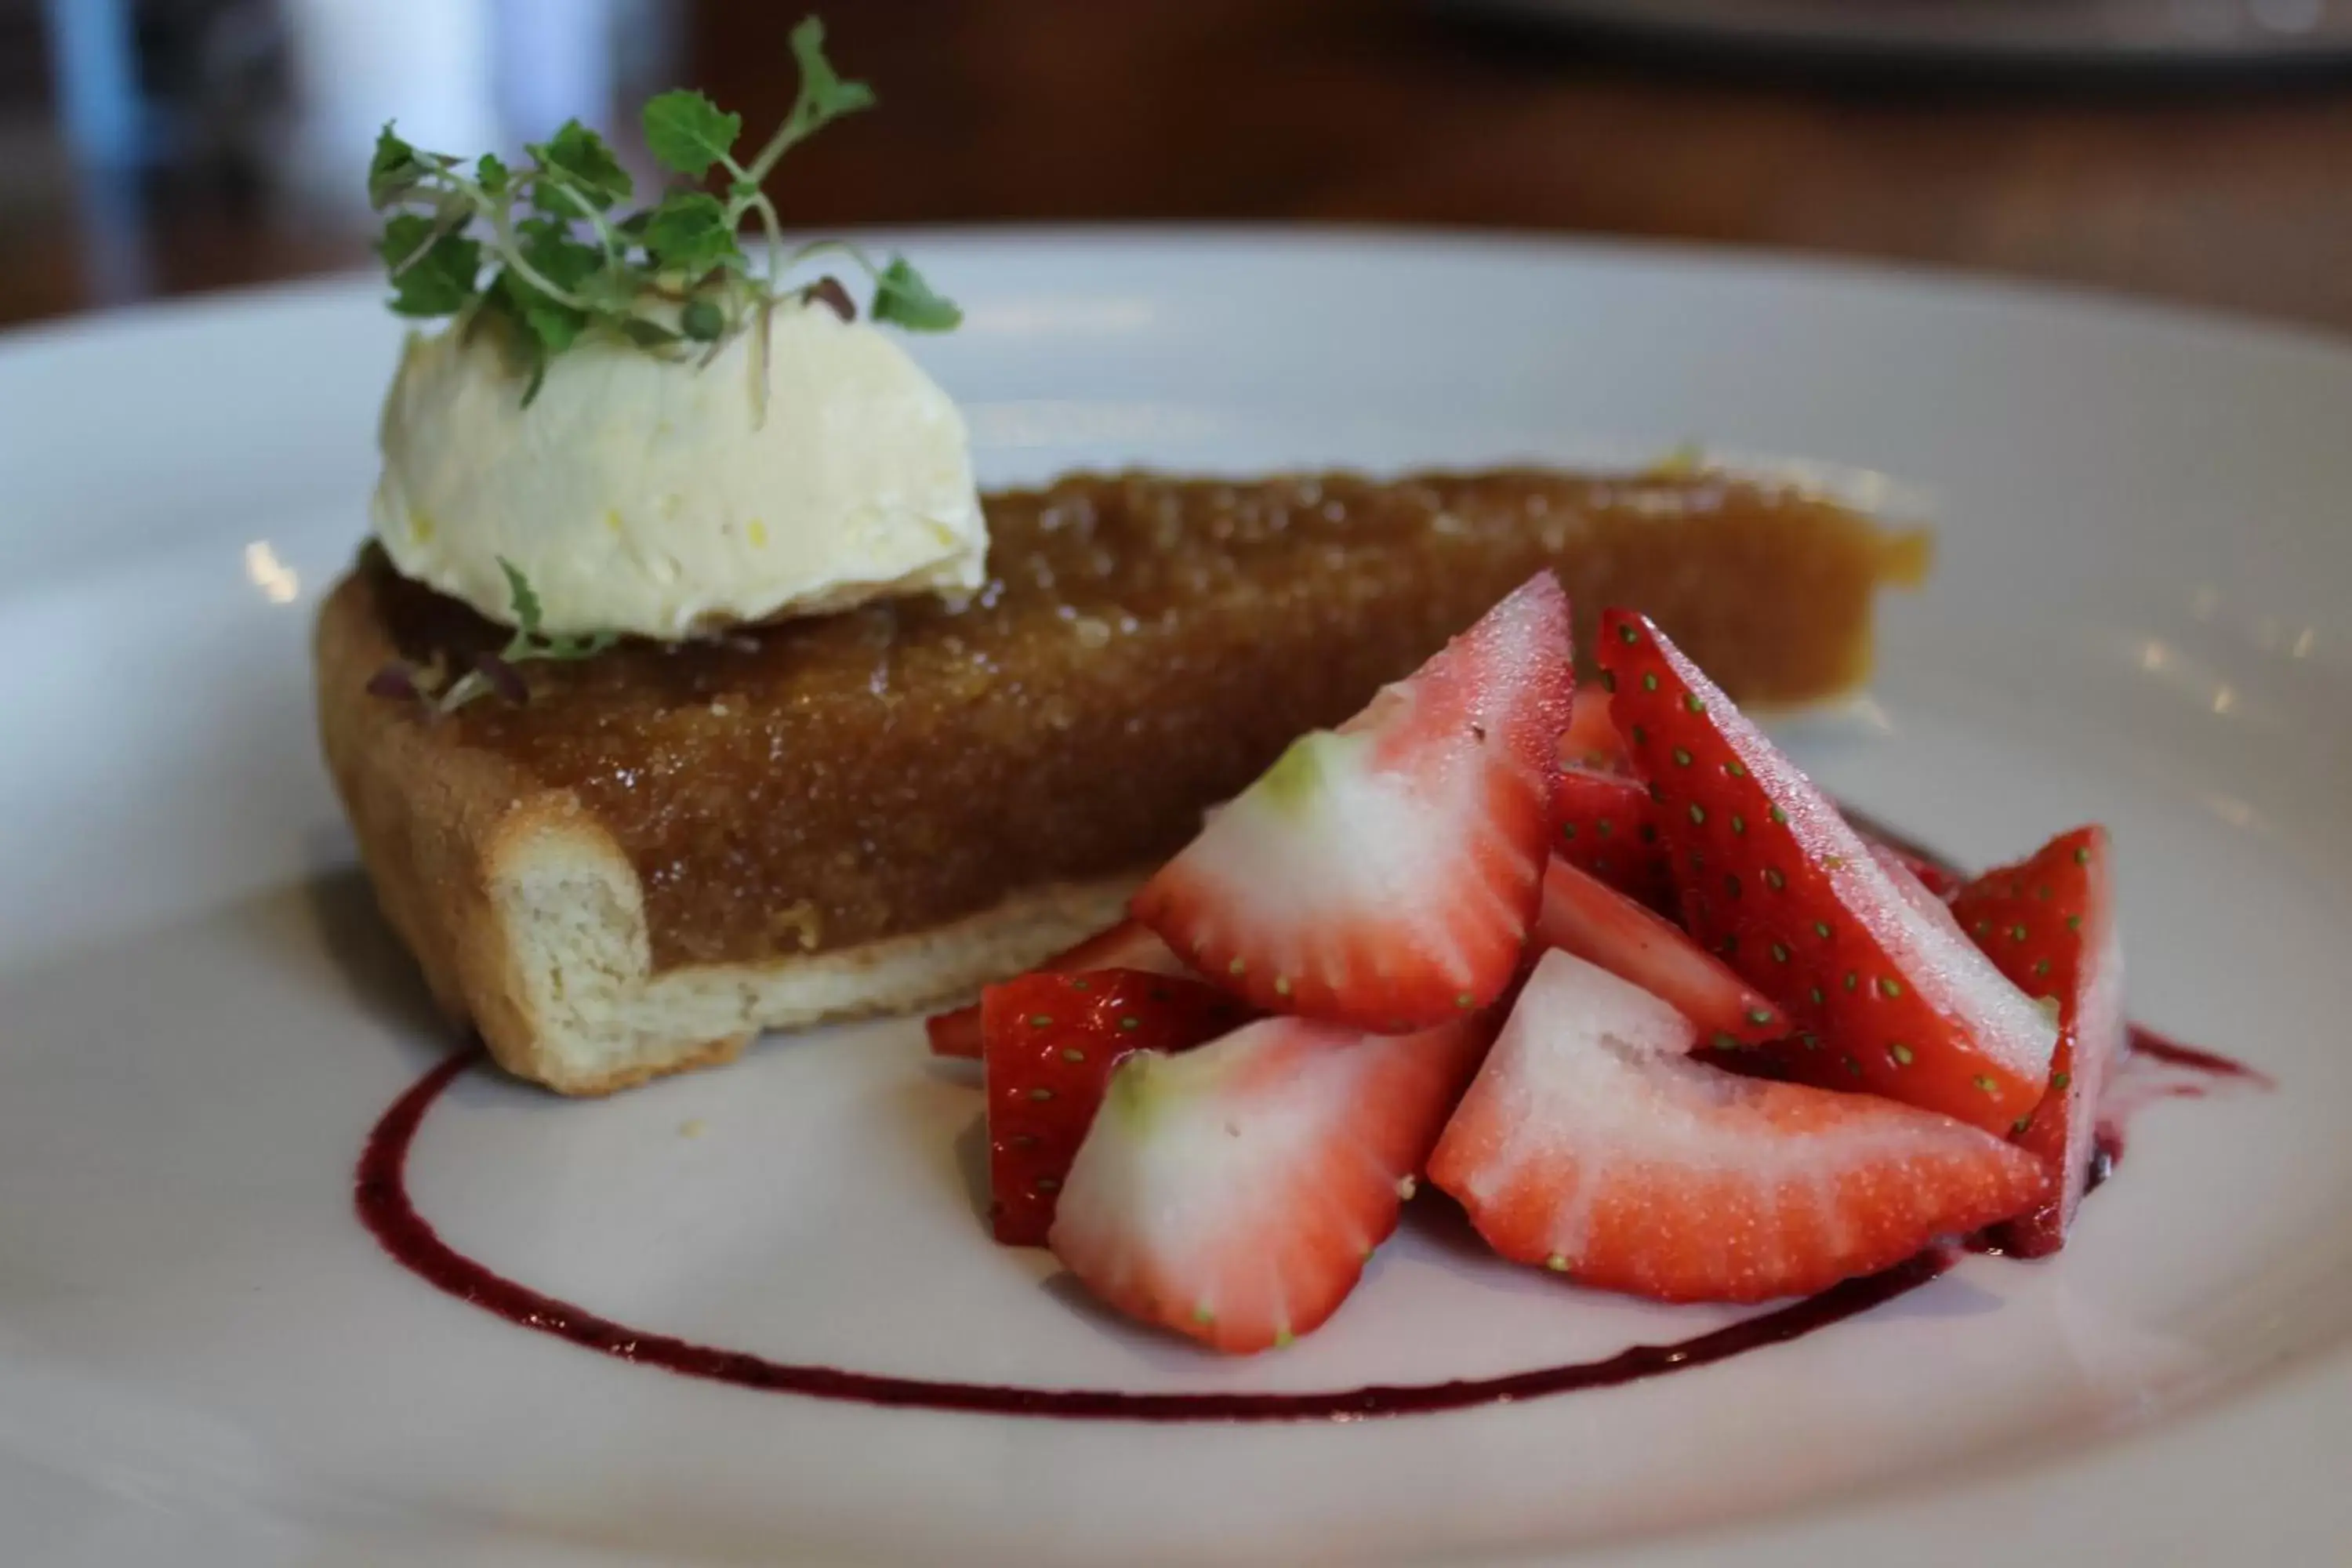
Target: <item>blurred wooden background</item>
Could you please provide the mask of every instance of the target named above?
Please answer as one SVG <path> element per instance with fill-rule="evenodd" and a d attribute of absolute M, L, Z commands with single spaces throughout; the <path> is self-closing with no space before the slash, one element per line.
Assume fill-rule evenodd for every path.
<path fill-rule="evenodd" d="M 2076 282 L 2352 329 L 2352 72 L 2200 84 L 1803 74 L 1709 64 L 1484 23 L 1414 0 L 836 0 L 827 7 L 835 59 L 880 89 L 884 109 L 832 131 L 790 162 L 778 194 L 794 226 L 1044 220 L 1265 220 L 1444 225 L 1646 236 L 1933 263 Z M 54 89 L 25 66 L 42 58 L 37 0 L 0 0 L 0 96 L 15 95 L 15 119 L 1 121 L 0 219 L 0 321 L 20 321 L 133 298 L 279 278 L 361 261 L 364 241 L 350 212 L 292 197 L 237 165 L 24 177 L 25 159 L 58 113 Z M 763 126 L 782 111 L 793 81 L 783 37 L 802 8 L 759 0 L 703 0 L 673 7 L 669 68 Z"/>

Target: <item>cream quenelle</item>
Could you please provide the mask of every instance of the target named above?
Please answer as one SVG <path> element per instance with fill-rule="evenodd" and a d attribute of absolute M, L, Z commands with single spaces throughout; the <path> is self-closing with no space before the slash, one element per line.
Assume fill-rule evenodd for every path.
<path fill-rule="evenodd" d="M 469 331 L 465 321 L 410 338 L 382 414 L 382 472 L 372 507 L 374 530 L 397 569 L 504 624 L 514 620 L 504 562 L 529 580 L 549 634 L 623 633 L 667 639 L 896 596 L 973 590 L 982 583 L 987 541 L 962 419 L 951 400 L 892 337 L 817 303 L 779 303 L 762 342 L 756 324 L 728 337 L 711 358 L 656 355 L 623 340 L 584 341 L 550 361 L 534 396 L 495 330 Z"/>

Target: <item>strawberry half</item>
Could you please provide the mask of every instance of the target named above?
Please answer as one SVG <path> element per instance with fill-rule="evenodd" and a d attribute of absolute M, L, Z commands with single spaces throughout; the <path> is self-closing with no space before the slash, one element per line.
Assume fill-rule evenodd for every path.
<path fill-rule="evenodd" d="M 1211 817 L 1203 831 L 1137 894 L 1132 910 L 1191 965 L 1264 1008 L 1385 1032 L 1415 1031 L 1486 1006 L 1513 978 L 1538 899 L 1559 737 L 1568 721 L 1572 686 L 1567 602 L 1554 577 L 1541 573 L 1337 731 L 1314 731 L 1296 741 L 1269 772 Z"/>
<path fill-rule="evenodd" d="M 1791 1016 L 1801 1035 L 1771 1049 L 1778 1068 L 1805 1081 L 1867 1089 L 2004 1133 L 2042 1099 L 2057 1034 L 2053 1023 L 1967 939 L 1946 906 L 1899 864 L 1874 853 L 1828 801 L 1646 617 L 1614 609 L 1603 616 L 1600 659 L 1614 690 L 1613 712 L 1653 792 L 1689 931 Z"/>
<path fill-rule="evenodd" d="M 1350 1292 L 1373 1250 L 1394 1228 L 1400 1211 L 1489 1035 L 1483 1019 L 1458 1019 L 1417 1035 L 1387 1036 L 1292 1018 L 1265 1018 L 1181 1057 L 1142 1052 L 1122 1061 L 1064 1184 L 1049 1245 L 1092 1293 L 1121 1312 L 1236 1353 L 1282 1345 L 1320 1325 Z"/>
<path fill-rule="evenodd" d="M 1215 1038 L 1246 1019 L 1246 1010 L 1229 994 L 1198 981 L 1127 970 L 1099 970 L 1073 974 L 1034 974 L 986 988 L 982 1004 L 993 1234 L 1007 1245 L 1044 1246 L 1055 1215 L 1056 1194 L 1100 1102 L 1117 1062 L 1137 1050 L 1181 1051 Z"/>
<path fill-rule="evenodd" d="M 1702 1037 L 1720 1048 L 1737 1048 L 1779 1038 L 1790 1030 L 1785 1016 L 1719 961 L 1700 949 L 1683 931 L 1562 858 L 1555 858 L 1547 874 L 1534 940 L 1588 961 L 1666 1001 L 1698 1027 Z"/>
<path fill-rule="evenodd" d="M 1127 919 L 1039 963 L 1029 973 L 1068 973 L 1097 969 L 1128 969 L 1164 974 L 1183 974 L 1183 965 L 1157 936 L 1136 921 Z M 977 1059 L 983 1055 L 983 1031 L 981 1004 L 977 1002 L 927 1018 L 925 1026 L 931 1053 L 939 1057 Z"/>
<path fill-rule="evenodd" d="M 2122 953 L 2112 910 L 2109 841 L 2104 829 L 2094 825 L 2061 835 L 2026 861 L 1988 873 L 1959 891 L 1953 911 L 1964 929 L 2012 982 L 2057 1013 L 2059 1032 L 2048 1089 L 2041 1104 L 2013 1130 L 2019 1144 L 2045 1161 L 2053 1173 L 2053 1192 L 2044 1203 L 1998 1230 L 1993 1240 L 2014 1256 L 2039 1257 L 2060 1248 L 2088 1182 L 2101 1090 L 2126 1048 L 2126 1024 L 2122 1009 Z"/>
<path fill-rule="evenodd" d="M 1735 1075 L 1689 1058 L 1696 1029 L 1665 1002 L 1572 955 L 1554 951 L 1541 959 L 1495 1047 L 1430 1158 L 1430 1179 L 1461 1202 L 1476 1229 L 1506 1258 L 1546 1267 L 1585 1284 L 1665 1300 L 1751 1301 L 1820 1291 L 1842 1279 L 1890 1268 L 1944 1237 L 1972 1232 L 2039 1203 L 2049 1186 L 2044 1166 L 2015 1145 L 1956 1120 L 1887 1100 Z"/>

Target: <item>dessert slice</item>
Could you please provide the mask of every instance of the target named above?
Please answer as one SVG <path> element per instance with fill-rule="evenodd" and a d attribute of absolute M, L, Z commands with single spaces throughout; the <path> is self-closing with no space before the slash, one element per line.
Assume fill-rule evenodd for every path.
<path fill-rule="evenodd" d="M 501 647 L 509 633 L 367 555 L 324 605 L 316 644 L 323 748 L 383 907 L 451 1017 L 477 1026 L 502 1066 L 565 1092 L 595 1093 L 737 1053 L 757 1030 L 928 1005 L 1025 966 L 1114 921 L 1133 887 L 1306 731 L 1336 725 L 1538 570 L 1554 571 L 1574 602 L 1639 605 L 1743 703 L 1767 708 L 1834 697 L 1866 674 L 1874 591 L 1923 575 L 1927 543 L 1805 493 L 1710 475 L 1611 478 L 1514 470 L 1376 482 L 1346 475 L 1236 482 L 1088 475 L 988 499 L 988 580 L 967 601 L 898 600 L 676 646 L 626 641 L 589 659 L 501 668 L 526 689 L 442 715 L 368 690 L 391 660 L 443 665 Z"/>

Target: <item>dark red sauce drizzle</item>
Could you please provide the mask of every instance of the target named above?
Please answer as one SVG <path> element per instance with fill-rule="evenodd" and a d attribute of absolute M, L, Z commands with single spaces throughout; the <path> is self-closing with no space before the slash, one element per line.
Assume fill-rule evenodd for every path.
<path fill-rule="evenodd" d="M 2134 1068 L 2154 1065 L 2159 1072 L 2138 1074 L 2142 1080 L 2117 1098 L 2112 1097 L 2095 1131 L 2093 1157 L 2086 1191 L 2094 1190 L 2109 1179 L 2125 1154 L 2127 1122 L 2135 1109 L 2161 1099 L 2203 1098 L 2214 1083 L 2232 1080 L 2264 1090 L 2275 1086 L 2268 1075 L 2234 1060 L 2177 1041 L 2138 1025 L 2132 1025 L 2119 1079 L 2132 1076 Z"/>
<path fill-rule="evenodd" d="M 2265 1089 L 2275 1086 L 2270 1076 L 2242 1062 L 2178 1042 L 2146 1026 L 2134 1024 L 2129 1027 L 2129 1053 L 2216 1079 L 2238 1079 Z"/>
<path fill-rule="evenodd" d="M 1184 1394 L 1016 1387 L 891 1376 L 816 1365 L 788 1363 L 629 1327 L 512 1280 L 449 1247 L 415 1206 L 405 1184 L 409 1150 L 427 1111 L 457 1077 L 482 1058 L 479 1050 L 465 1050 L 435 1066 L 386 1111 L 369 1137 L 355 1176 L 357 1215 L 394 1259 L 439 1289 L 508 1321 L 622 1360 L 747 1388 L 879 1405 L 1066 1419 L 1166 1422 L 1343 1420 L 1460 1409 L 1622 1384 L 1709 1364 L 1748 1351 L 1796 1339 L 1876 1307 L 1935 1279 L 1951 1265 L 1951 1254 L 1937 1251 L 1681 1342 L 1632 1347 L 1605 1359 L 1477 1380 L 1292 1394 L 1217 1393 Z M 2134 1045 L 2184 1068 L 2221 1077 L 2261 1077 L 2250 1068 L 2135 1029 Z M 2102 1142 L 2101 1178 L 2121 1151 Z"/>
<path fill-rule="evenodd" d="M 516 1323 L 618 1358 L 680 1373 L 757 1389 L 875 1405 L 1062 1418 L 1161 1421 L 1345 1419 L 1455 1409 L 1623 1384 L 1717 1362 L 1741 1352 L 1793 1339 L 1868 1310 L 1930 1281 L 1950 1267 L 1948 1254 L 1926 1253 L 1895 1268 L 1676 1344 L 1633 1347 L 1607 1359 L 1480 1380 L 1298 1394 L 1160 1394 L 1011 1387 L 891 1376 L 779 1362 L 630 1328 L 513 1281 L 450 1247 L 414 1206 L 405 1185 L 406 1155 L 426 1111 L 457 1077 L 482 1058 L 478 1050 L 457 1052 L 425 1075 L 388 1110 L 370 1136 L 357 1172 L 356 1202 L 361 1218 L 394 1258 L 442 1290 Z"/>

